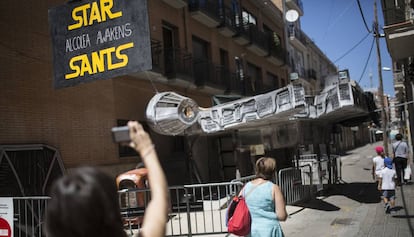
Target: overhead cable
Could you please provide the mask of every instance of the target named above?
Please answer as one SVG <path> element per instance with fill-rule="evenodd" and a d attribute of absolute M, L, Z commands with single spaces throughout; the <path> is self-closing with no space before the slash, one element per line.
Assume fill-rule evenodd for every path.
<path fill-rule="evenodd" d="M 360 41 L 349 50 L 344 54 L 333 62 L 334 63 L 338 62 L 340 60 L 348 54 L 353 50 L 367 38 L 370 34 L 371 33 L 367 33 Z"/>
<path fill-rule="evenodd" d="M 359 84 L 366 70 L 368 63 L 370 59 L 371 55 L 375 40 L 375 37 L 374 39 L 373 37 L 371 46 L 368 57 L 364 66 L 364 68 L 362 72 L 358 81 L 358 85 Z"/>
<path fill-rule="evenodd" d="M 367 23 L 365 19 L 364 14 L 361 7 L 360 0 L 357 0 L 358 5 L 361 16 L 363 20 L 364 24 L 366 28 L 369 33 L 373 33 L 372 32 L 368 27 Z"/>
<path fill-rule="evenodd" d="M 393 105 L 387 106 L 389 107 L 384 107 L 384 111 L 386 109 L 394 108 L 407 105 L 414 103 L 414 101 L 412 100 L 410 101 L 409 101 Z M 382 111 L 382 108 L 381 108 L 374 110 L 374 112 L 378 112 Z"/>

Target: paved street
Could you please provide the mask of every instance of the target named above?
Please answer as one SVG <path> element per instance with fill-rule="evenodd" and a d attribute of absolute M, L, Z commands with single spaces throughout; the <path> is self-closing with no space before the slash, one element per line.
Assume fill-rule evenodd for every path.
<path fill-rule="evenodd" d="M 359 148 L 349 151 L 341 157 L 342 165 L 342 182 L 328 188 L 312 201 L 302 204 L 293 206 L 291 205 L 287 206 L 289 217 L 286 222 L 282 222 L 282 228 L 286 237 L 406 237 L 414 237 L 414 184 L 405 185 L 396 189 L 396 213 L 390 214 L 385 214 L 384 205 L 380 199 L 380 195 L 371 176 L 372 158 L 375 153 L 374 147 L 383 144 L 379 142 L 373 144 L 369 144 Z M 214 227 L 220 226 L 220 220 L 224 219 L 225 209 L 221 212 L 222 218 L 212 218 L 209 215 L 203 218 L 209 222 L 213 222 Z M 218 234 L 216 235 L 201 235 L 204 236 L 234 236 L 227 234 Z M 185 224 L 185 215 L 177 219 Z M 192 226 L 193 230 L 202 228 L 202 226 Z"/>
<path fill-rule="evenodd" d="M 322 236 L 349 237 L 353 236 L 386 237 L 393 236 L 406 237 L 410 237 L 414 236 L 414 185 L 406 185 L 398 188 L 396 193 L 397 197 L 396 202 L 397 212 L 394 214 L 385 214 L 383 206 L 371 176 L 371 160 L 374 153 L 374 146 L 383 144 L 381 142 L 370 145 L 370 144 L 350 151 L 344 156 L 342 156 L 342 184 L 333 186 L 322 196 L 311 202 L 298 206 L 288 206 L 288 211 L 290 216 L 286 222 L 281 224 L 286 236 L 293 236 L 298 237 L 302 236 L 311 237 Z"/>

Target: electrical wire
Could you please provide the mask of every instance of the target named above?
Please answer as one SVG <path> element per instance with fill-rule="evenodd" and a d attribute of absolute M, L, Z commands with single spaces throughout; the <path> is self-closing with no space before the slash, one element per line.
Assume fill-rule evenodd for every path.
<path fill-rule="evenodd" d="M 330 30 L 343 16 L 348 10 L 352 7 L 353 3 L 352 1 L 349 1 L 349 5 L 345 8 L 344 8 L 342 12 L 336 16 L 336 18 L 332 21 L 328 20 L 330 21 L 330 23 L 326 29 L 323 38 L 325 38 L 326 34 L 326 32 Z"/>
<path fill-rule="evenodd" d="M 336 63 L 337 62 L 347 55 L 358 46 L 371 34 L 369 33 L 367 33 L 360 41 L 349 50 L 340 57 L 333 61 L 335 62 L 332 63 Z"/>
<path fill-rule="evenodd" d="M 361 16 L 363 20 L 364 24 L 366 28 L 369 33 L 373 33 L 372 32 L 368 27 L 367 23 L 365 19 L 364 12 L 363 14 L 362 8 L 360 2 L 360 0 L 357 0 L 358 5 Z"/>
<path fill-rule="evenodd" d="M 384 110 L 398 107 L 407 105 L 412 104 L 414 103 L 414 101 L 412 100 L 410 101 L 409 101 L 393 105 L 387 106 L 389 107 L 385 107 L 384 106 Z M 374 112 L 379 112 L 383 110 L 382 108 L 381 108 L 374 110 Z"/>
<path fill-rule="evenodd" d="M 372 42 L 368 57 L 365 64 L 362 72 L 360 77 L 358 81 L 358 85 L 359 84 L 366 70 L 368 63 L 370 59 L 371 55 L 375 40 L 375 38 L 374 36 Z"/>

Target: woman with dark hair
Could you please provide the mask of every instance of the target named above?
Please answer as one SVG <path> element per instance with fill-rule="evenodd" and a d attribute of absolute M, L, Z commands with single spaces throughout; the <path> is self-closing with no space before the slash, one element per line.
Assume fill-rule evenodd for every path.
<path fill-rule="evenodd" d="M 59 179 L 53 186 L 50 193 L 51 199 L 48 203 L 46 218 L 46 228 L 48 237 L 88 237 L 92 236 L 107 237 L 126 237 L 126 233 L 123 228 L 123 223 L 121 217 L 116 183 L 114 179 L 96 168 L 87 167 L 77 169 L 73 172 Z M 139 154 L 148 171 L 148 177 L 151 193 L 151 200 L 146 208 L 143 223 L 138 236 L 151 237 L 160 237 L 165 235 L 165 227 L 168 216 L 168 198 L 167 183 L 152 142 L 149 136 L 138 122 L 130 122 L 128 124 L 131 141 L 129 145 L 136 150 Z"/>
<path fill-rule="evenodd" d="M 46 225 L 48 236 L 57 237 L 90 236 L 111 237 L 115 236 L 126 237 L 126 233 L 123 229 L 123 224 L 120 213 L 117 190 L 114 180 L 109 176 L 96 168 L 88 167 L 84 167 L 75 170 L 74 172 L 63 177 L 55 183 L 51 190 L 51 199 L 48 203 Z"/>
<path fill-rule="evenodd" d="M 393 162 L 395 165 L 395 167 L 397 175 L 397 179 L 396 181 L 398 186 L 401 186 L 402 184 L 407 182 L 408 181 L 404 179 L 404 171 L 407 166 L 407 162 L 409 154 L 409 150 L 408 146 L 406 142 L 401 139 L 403 138 L 402 134 L 398 133 L 395 137 L 396 141 L 392 144 L 393 150 Z"/>
<path fill-rule="evenodd" d="M 279 221 L 285 221 L 287 217 L 286 207 L 283 195 L 278 185 L 275 184 L 271 181 L 275 175 L 276 169 L 276 162 L 273 158 L 263 157 L 256 161 L 256 179 L 248 182 L 240 193 L 244 196 L 251 215 L 251 230 L 250 237 L 257 237 L 261 236 L 272 237 L 281 237 L 283 234 Z"/>

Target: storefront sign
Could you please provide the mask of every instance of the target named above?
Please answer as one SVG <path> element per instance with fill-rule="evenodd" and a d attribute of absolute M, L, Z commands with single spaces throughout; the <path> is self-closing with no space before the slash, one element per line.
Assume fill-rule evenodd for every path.
<path fill-rule="evenodd" d="M 106 79 L 141 71 L 150 70 L 152 65 L 148 19 L 147 0 L 83 0 L 85 1 L 73 1 L 49 10 L 49 22 L 53 47 L 54 82 L 55 88 L 69 87 L 81 83 L 94 81 L 100 79 Z"/>
<path fill-rule="evenodd" d="M 8 197 L 0 197 L 0 236 L 9 237 L 13 237 L 13 199 Z"/>

